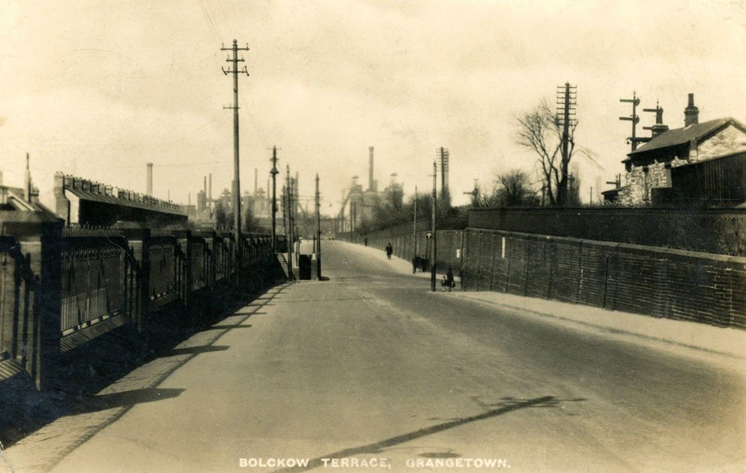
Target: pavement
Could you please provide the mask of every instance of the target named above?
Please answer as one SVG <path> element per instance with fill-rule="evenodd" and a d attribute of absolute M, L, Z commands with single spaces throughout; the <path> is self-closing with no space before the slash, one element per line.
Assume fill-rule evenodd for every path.
<path fill-rule="evenodd" d="M 323 270 L 329 281 L 306 281 L 277 287 L 210 328 L 194 335 L 169 353 L 134 370 L 93 397 L 80 399 L 72 413 L 47 425 L 2 452 L 0 472 L 104 473 L 117 472 L 247 472 L 298 473 L 308 471 L 358 472 L 367 471 L 450 472 L 509 470 L 515 472 L 742 472 L 746 463 L 746 376 L 741 358 L 593 326 L 575 317 L 576 305 L 544 316 L 529 299 L 517 309 L 509 306 L 511 299 L 489 299 L 502 294 L 430 292 L 428 281 L 412 274 L 408 262 L 387 258 L 377 250 L 336 242 L 325 242 Z"/>

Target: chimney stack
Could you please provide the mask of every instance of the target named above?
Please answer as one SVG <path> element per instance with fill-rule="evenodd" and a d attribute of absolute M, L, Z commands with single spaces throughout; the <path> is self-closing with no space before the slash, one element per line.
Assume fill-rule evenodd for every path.
<path fill-rule="evenodd" d="M 212 175 L 213 174 L 209 173 L 208 202 L 207 207 L 208 205 L 208 209 L 212 209 Z"/>
<path fill-rule="evenodd" d="M 694 94 L 689 92 L 688 97 L 688 105 L 684 111 L 685 115 L 685 127 L 698 123 L 698 116 L 699 112 L 698 108 L 694 104 Z"/>
<path fill-rule="evenodd" d="M 146 193 L 149 197 L 153 195 L 153 163 L 147 163 L 147 174 L 146 189 Z"/>
<path fill-rule="evenodd" d="M 369 186 L 368 191 L 376 191 L 375 187 L 374 178 L 374 148 L 372 145 L 369 149 Z"/>

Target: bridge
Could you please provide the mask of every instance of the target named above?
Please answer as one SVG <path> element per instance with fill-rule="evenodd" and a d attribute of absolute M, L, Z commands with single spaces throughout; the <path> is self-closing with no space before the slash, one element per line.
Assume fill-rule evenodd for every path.
<path fill-rule="evenodd" d="M 338 471 L 463 471 L 470 468 L 522 471 L 695 471 L 732 468 L 741 463 L 746 439 L 743 357 L 744 331 L 618 312 L 610 313 L 600 308 L 487 292 L 431 292 L 428 278 L 411 272 L 411 264 L 372 248 L 337 241 L 324 243 L 324 272 L 329 280 L 288 282 L 270 286 L 177 343 L 161 345 L 154 355 L 93 393 L 58 393 L 44 421 L 6 445 L 0 458 L 0 471 L 72 473 L 118 471 L 197 472 L 250 471 L 296 472 L 331 469 Z"/>

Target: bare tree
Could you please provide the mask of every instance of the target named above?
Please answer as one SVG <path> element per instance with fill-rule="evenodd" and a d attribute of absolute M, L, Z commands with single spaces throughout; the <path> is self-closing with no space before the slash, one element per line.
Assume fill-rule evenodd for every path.
<path fill-rule="evenodd" d="M 537 160 L 541 172 L 543 183 L 543 191 L 551 206 L 563 206 L 567 203 L 568 185 L 568 167 L 575 151 L 574 133 L 577 126 L 577 121 L 573 121 L 568 127 L 567 145 L 567 154 L 563 157 L 562 146 L 564 127 L 547 101 L 543 99 L 537 107 L 532 111 L 516 117 L 519 127 L 515 140 L 517 144 L 531 150 L 539 156 Z"/>
<path fill-rule="evenodd" d="M 234 223 L 232 216 L 228 211 L 222 201 L 218 201 L 215 211 L 215 215 L 216 225 L 219 230 L 232 230 Z"/>
<path fill-rule="evenodd" d="M 529 174 L 521 170 L 511 170 L 501 174 L 495 173 L 493 182 L 488 186 L 484 187 L 475 185 L 474 191 L 470 193 L 471 195 L 471 208 L 478 208 L 510 207 L 533 206 L 537 206 L 539 202 L 536 191 L 533 187 Z"/>
<path fill-rule="evenodd" d="M 532 187 L 529 175 L 525 172 L 521 170 L 512 170 L 505 173 L 498 175 L 496 181 L 496 187 L 494 193 L 494 199 L 499 206 L 504 207 L 515 207 L 531 205 L 535 205 L 537 201 L 535 191 Z"/>

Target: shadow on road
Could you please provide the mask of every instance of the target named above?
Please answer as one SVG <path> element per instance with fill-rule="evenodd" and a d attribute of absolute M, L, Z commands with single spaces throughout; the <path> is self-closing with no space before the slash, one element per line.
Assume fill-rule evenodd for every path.
<path fill-rule="evenodd" d="M 13 416 L 16 422 L 0 422 L 0 440 L 7 449 L 47 425 L 63 417 L 94 413 L 115 408 L 125 408 L 111 416 L 107 416 L 99 423 L 87 429 L 84 436 L 71 439 L 65 451 L 49 453 L 49 457 L 42 461 L 50 467 L 97 432 L 114 422 L 127 412 L 129 408 L 137 404 L 176 397 L 182 393 L 184 389 L 161 389 L 156 387 L 177 369 L 200 354 L 225 351 L 229 346 L 212 345 L 223 335 L 233 328 L 250 328 L 252 325 L 240 325 L 280 294 L 286 286 L 266 287 L 262 293 L 243 294 L 214 314 L 212 326 L 166 333 L 160 339 L 152 339 L 146 342 L 140 334 L 130 329 L 132 333 L 118 334 L 96 348 L 97 352 L 87 358 L 102 361 L 95 366 L 88 365 L 87 376 L 72 377 L 66 387 L 45 395 L 34 391 L 28 394 L 27 408 Z M 101 391 L 115 389 L 117 382 L 139 367 L 158 360 L 179 355 L 188 355 L 182 360 L 169 364 L 169 368 L 152 376 L 145 375 L 143 381 L 146 385 L 139 389 L 108 393 Z M 192 347 L 178 347 L 182 342 L 206 330 L 211 334 L 207 343 Z M 220 325 L 220 321 L 233 316 L 241 317 L 229 325 Z M 125 358 L 129 353 L 137 353 L 137 357 Z M 249 304 L 253 309 L 245 310 Z"/>
<path fill-rule="evenodd" d="M 98 412 L 104 410 L 122 407 L 131 407 L 137 404 L 145 403 L 178 397 L 185 389 L 149 388 L 141 389 L 96 396 L 85 399 L 82 403 L 74 407 L 73 414 L 81 414 Z"/>
<path fill-rule="evenodd" d="M 204 329 L 201 331 L 220 330 L 229 330 L 241 328 L 250 328 L 253 326 L 249 324 L 246 325 L 234 324 L 228 324 L 224 325 L 216 325 Z M 259 313 L 255 313 L 253 314 L 241 314 L 246 316 L 255 315 Z"/>
<path fill-rule="evenodd" d="M 343 450 L 310 460 L 306 466 L 277 470 L 273 473 L 293 473 L 311 470 L 323 466 L 323 460 L 345 458 L 361 454 L 380 454 L 384 449 L 471 423 L 487 419 L 525 408 L 549 408 L 557 406 L 562 401 L 552 396 L 546 396 L 527 400 L 517 400 L 510 398 L 505 398 L 495 405 L 501 406 L 477 415 L 463 418 L 458 418 L 439 424 L 366 445 Z M 581 399 L 572 399 L 571 401 L 581 401 Z"/>
<path fill-rule="evenodd" d="M 194 355 L 206 353 L 226 351 L 230 348 L 229 346 L 219 345 L 203 345 L 201 346 L 188 347 L 180 348 L 175 348 L 169 351 L 162 354 L 163 357 L 171 356 L 190 355 Z"/>

